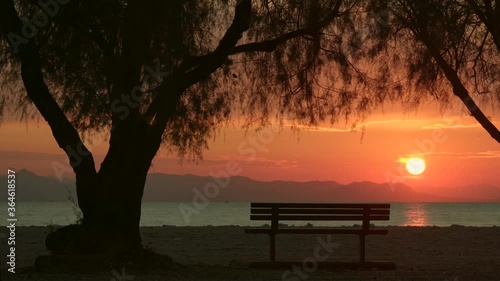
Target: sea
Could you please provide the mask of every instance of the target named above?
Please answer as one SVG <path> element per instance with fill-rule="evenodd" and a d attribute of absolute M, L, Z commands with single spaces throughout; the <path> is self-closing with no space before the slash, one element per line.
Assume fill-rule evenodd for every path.
<path fill-rule="evenodd" d="M 191 202 L 142 202 L 141 226 L 161 226 L 165 225 L 182 226 L 260 226 L 267 222 L 250 220 L 250 202 L 210 202 L 205 206 L 195 205 Z M 389 225 L 398 226 L 439 226 L 443 227 L 455 225 L 483 227 L 500 226 L 500 203 L 436 203 L 391 203 L 391 213 L 389 221 L 374 222 L 376 225 L 385 226 Z M 72 202 L 59 201 L 57 202 L 16 202 L 15 211 L 18 226 L 32 226 L 65 225 L 77 222 L 79 211 Z M 326 222 L 285 222 L 289 225 L 304 225 L 308 223 L 319 226 L 347 226 L 361 223 L 356 221 Z M 0 202 L 0 219 L 4 222 L 8 220 L 7 202 Z"/>

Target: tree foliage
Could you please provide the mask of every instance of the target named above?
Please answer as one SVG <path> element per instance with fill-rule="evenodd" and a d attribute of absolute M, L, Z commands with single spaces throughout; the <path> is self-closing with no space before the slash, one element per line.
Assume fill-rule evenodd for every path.
<path fill-rule="evenodd" d="M 391 12 L 393 19 L 390 24 L 394 31 L 394 37 L 400 47 L 406 51 L 404 62 L 410 89 L 424 89 L 445 107 L 451 104 L 450 91 L 464 103 L 466 109 L 496 141 L 500 143 L 500 132 L 480 108 L 488 105 L 493 113 L 498 111 L 500 100 L 500 39 L 497 26 L 500 21 L 500 3 L 496 1 L 482 0 L 406 1 L 389 1 L 386 6 Z M 414 94 L 412 98 L 412 103 L 417 104 L 422 100 L 422 96 Z"/>
<path fill-rule="evenodd" d="M 185 81 L 179 100 L 172 99 L 176 104 L 175 112 L 164 129 L 163 139 L 166 145 L 177 149 L 181 155 L 199 156 L 213 132 L 232 117 L 245 118 L 247 125 L 255 124 L 264 125 L 276 120 L 296 124 L 316 125 L 326 120 L 334 122 L 352 115 L 363 118 L 377 105 L 392 97 L 395 92 L 384 88 L 390 79 L 385 69 L 371 69 L 366 66 L 384 50 L 384 38 L 389 35 L 373 5 L 360 5 L 359 1 L 324 0 L 312 1 L 253 1 L 249 28 L 237 45 L 220 51 L 227 53 L 219 67 L 199 72 L 217 49 L 235 14 L 235 2 L 222 0 L 126 1 L 72 1 L 59 6 L 59 10 L 44 27 L 38 28 L 34 39 L 40 56 L 44 78 L 53 96 L 73 125 L 81 133 L 110 133 L 112 126 L 118 127 L 127 120 L 142 119 L 151 123 L 158 112 L 171 110 L 153 101 L 162 95 L 173 95 L 165 89 L 174 87 L 170 80 Z M 20 80 L 20 64 L 8 41 L 3 39 L 0 57 L 2 65 L 1 74 L 3 85 L 2 100 L 22 118 L 28 118 L 36 113 L 27 98 Z M 34 16 L 40 9 L 36 1 L 16 1 L 16 9 L 21 19 L 35 21 Z M 141 88 L 139 105 L 135 108 L 123 109 L 122 94 L 128 95 L 137 86 Z M 158 80 L 146 78 L 150 69 L 168 75 Z M 120 91 L 113 90 L 125 80 L 130 82 Z"/>

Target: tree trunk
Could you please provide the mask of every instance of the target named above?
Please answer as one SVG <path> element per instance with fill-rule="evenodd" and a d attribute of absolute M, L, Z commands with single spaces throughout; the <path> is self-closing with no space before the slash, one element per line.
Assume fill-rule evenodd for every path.
<path fill-rule="evenodd" d="M 147 173 L 152 159 L 146 155 L 142 156 L 138 153 L 132 153 L 113 154 L 116 148 L 110 148 L 110 152 L 103 163 L 100 171 L 93 181 L 87 182 L 83 185 L 77 183 L 77 189 L 96 189 L 96 195 L 79 198 L 80 204 L 84 204 L 88 207 L 83 213 L 83 220 L 80 225 L 63 228 L 47 236 L 46 247 L 53 253 L 68 254 L 94 254 L 98 253 L 113 254 L 131 253 L 142 249 L 140 230 L 141 204 Z"/>

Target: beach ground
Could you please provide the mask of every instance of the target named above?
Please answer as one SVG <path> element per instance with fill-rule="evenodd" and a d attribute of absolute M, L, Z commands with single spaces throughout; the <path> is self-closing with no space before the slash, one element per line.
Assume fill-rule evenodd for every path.
<path fill-rule="evenodd" d="M 144 244 L 158 253 L 168 255 L 183 266 L 176 269 L 153 273 L 124 269 L 84 273 L 63 273 L 57 274 L 39 273 L 34 270 L 33 265 L 37 256 L 49 254 L 44 247 L 45 236 L 50 232 L 50 227 L 16 227 L 16 274 L 6 272 L 6 239 L 7 229 L 1 229 L 2 237 L 2 254 L 0 258 L 2 266 L 2 280 L 98 280 L 106 281 L 135 280 L 291 280 L 446 280 L 450 281 L 477 280 L 491 280 L 500 281 L 500 227 L 388 227 L 390 235 L 375 235 L 367 237 L 367 260 L 391 261 L 397 265 L 397 269 L 392 271 L 366 270 L 315 270 L 314 263 L 318 256 L 314 250 L 320 249 L 322 258 L 329 256 L 327 261 L 357 261 L 359 246 L 357 236 L 345 235 L 328 236 L 324 235 L 277 235 L 277 261 L 306 261 L 296 271 L 251 269 L 247 266 L 253 261 L 268 261 L 269 247 L 268 236 L 262 235 L 244 234 L 244 227 L 234 226 L 179 227 L 171 226 L 162 227 L 142 227 Z"/>

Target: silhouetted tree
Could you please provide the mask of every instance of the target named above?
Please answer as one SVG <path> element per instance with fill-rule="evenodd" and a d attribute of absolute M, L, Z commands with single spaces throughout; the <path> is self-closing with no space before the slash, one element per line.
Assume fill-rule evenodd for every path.
<path fill-rule="evenodd" d="M 452 87 L 454 95 L 460 99 L 470 113 L 491 136 L 495 140 L 500 143 L 500 132 L 479 107 L 479 103 L 487 104 L 496 110 L 500 101 L 500 2 L 492 0 L 425 0 L 413 1 L 400 0 L 381 3 L 391 14 L 390 26 L 395 30 L 394 37 L 399 47 L 406 50 L 405 59 L 400 59 L 398 63 L 405 66 L 411 86 L 417 89 L 426 89 L 444 104 L 449 104 L 448 86 L 443 84 L 443 79 L 447 80 Z M 411 94 L 414 103 L 418 103 L 422 96 Z"/>
<path fill-rule="evenodd" d="M 373 70 L 373 78 L 368 78 L 369 71 L 353 67 L 353 62 L 366 62 L 378 55 L 384 46 L 374 43 L 361 49 L 355 36 L 358 18 L 354 17 L 365 8 L 356 6 L 357 1 L 345 0 L 286 1 L 248 0 L 229 1 L 225 0 L 120 0 L 80 1 L 58 0 L 26 1 L 0 0 L 0 27 L 3 37 L 0 52 L 2 87 L 0 109 L 25 119 L 36 116 L 32 104 L 49 125 L 59 147 L 65 151 L 76 176 L 78 203 L 84 216 L 82 227 L 59 230 L 61 240 L 65 237 L 70 241 L 68 249 L 58 249 L 49 243 L 49 248 L 56 252 L 120 252 L 141 249 L 139 226 L 144 185 L 152 160 L 162 145 L 178 152 L 181 157 L 197 158 L 207 145 L 206 140 L 232 116 L 246 116 L 246 124 L 266 125 L 273 119 L 290 120 L 295 124 L 315 125 L 328 119 L 333 122 L 353 114 L 362 118 L 376 105 L 391 97 L 392 91 L 377 91 L 390 77 L 383 71 Z M 96 134 L 109 135 L 109 150 L 98 170 L 92 154 L 81 140 Z"/>

